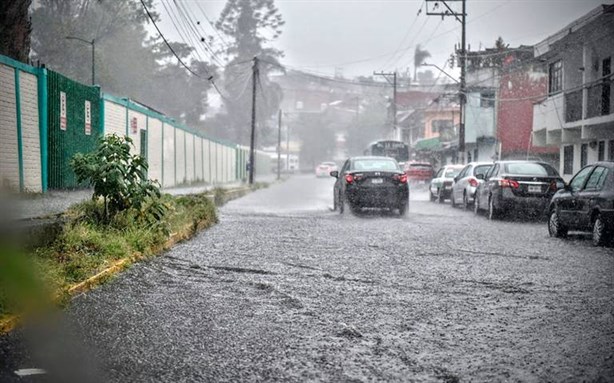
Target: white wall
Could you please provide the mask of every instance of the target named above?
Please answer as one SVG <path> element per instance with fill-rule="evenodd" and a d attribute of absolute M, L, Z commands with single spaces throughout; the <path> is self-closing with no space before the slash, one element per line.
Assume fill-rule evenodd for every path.
<path fill-rule="evenodd" d="M 175 183 L 175 143 L 174 134 L 175 128 L 172 126 L 165 123 L 163 125 L 163 156 L 164 160 L 163 167 L 164 171 L 163 180 L 163 187 L 172 187 Z"/>
<path fill-rule="evenodd" d="M 162 153 L 163 149 L 162 140 L 162 123 L 159 119 L 149 118 L 148 121 L 148 149 L 147 158 L 149 166 L 148 176 L 151 180 L 156 180 L 162 184 Z"/>
<path fill-rule="evenodd" d="M 20 74 L 20 98 L 21 120 L 22 152 L 24 183 L 24 190 L 34 192 L 42 192 L 40 133 L 38 99 L 38 80 L 36 76 L 22 71 Z"/>
<path fill-rule="evenodd" d="M 5 185 L 13 189 L 18 190 L 19 186 L 19 169 L 18 150 L 17 129 L 16 106 L 14 69 L 10 67 L 0 64 L 0 138 L 0 186 Z"/>

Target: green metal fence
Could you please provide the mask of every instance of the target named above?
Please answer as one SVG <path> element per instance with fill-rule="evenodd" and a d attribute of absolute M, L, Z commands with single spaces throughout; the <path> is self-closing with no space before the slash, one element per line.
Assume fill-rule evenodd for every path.
<path fill-rule="evenodd" d="M 48 166 L 49 172 L 48 184 L 50 189 L 61 189 L 74 188 L 82 186 L 78 184 L 74 172 L 70 166 L 70 160 L 77 153 L 88 153 L 95 149 L 98 137 L 103 133 L 100 127 L 100 88 L 87 86 L 74 81 L 56 72 L 48 71 Z"/>

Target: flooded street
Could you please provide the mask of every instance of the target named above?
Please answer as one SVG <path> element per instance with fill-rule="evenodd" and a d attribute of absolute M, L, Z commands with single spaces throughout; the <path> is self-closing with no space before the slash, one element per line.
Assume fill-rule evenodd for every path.
<path fill-rule="evenodd" d="M 572 240 L 549 239 L 545 222 L 525 221 L 493 221 L 446 205 L 429 202 L 426 192 L 412 190 L 408 216 L 370 210 L 357 215 L 332 212 L 332 178 L 295 177 L 231 202 L 220 210 L 220 224 L 156 258 L 136 265 L 106 285 L 75 299 L 67 311 L 77 341 L 85 350 L 101 381 L 445 381 L 607 381 L 614 376 L 614 259 L 611 248 L 593 248 L 587 236 L 577 236 Z M 27 332 L 19 331 L 0 339 L 1 381 L 15 379 L 11 372 L 20 368 L 45 368 L 49 374 L 30 377 L 31 381 L 47 381 L 66 373 L 47 366 L 50 356 L 40 358 L 26 350 L 15 352 Z M 57 357 L 66 361 L 75 360 L 75 353 L 58 350 Z"/>

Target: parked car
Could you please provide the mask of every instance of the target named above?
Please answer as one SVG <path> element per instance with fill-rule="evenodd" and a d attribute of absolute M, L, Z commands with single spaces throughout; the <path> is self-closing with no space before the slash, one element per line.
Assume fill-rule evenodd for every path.
<path fill-rule="evenodd" d="M 429 188 L 430 201 L 444 202 L 445 199 L 449 199 L 451 196 L 454 179 L 461 171 L 464 167 L 464 165 L 446 165 L 440 168 L 430 183 Z"/>
<path fill-rule="evenodd" d="M 316 177 L 326 177 L 330 176 L 330 172 L 339 170 L 335 162 L 322 162 L 316 167 L 315 171 Z"/>
<path fill-rule="evenodd" d="M 433 177 L 434 171 L 433 167 L 430 163 L 426 162 L 408 162 L 404 164 L 404 170 L 408 177 L 408 181 L 410 185 L 421 184 L 428 184 Z"/>
<path fill-rule="evenodd" d="M 555 194 L 549 206 L 549 212 L 548 229 L 551 237 L 566 237 L 569 230 L 584 231 L 592 231 L 593 244 L 599 246 L 611 243 L 614 238 L 614 162 L 599 162 L 582 168 L 572 179 L 569 184 Z"/>
<path fill-rule="evenodd" d="M 337 178 L 334 187 L 334 209 L 343 214 L 347 204 L 354 213 L 362 208 L 367 207 L 398 209 L 401 215 L 406 214 L 409 201 L 409 189 L 407 181 L 407 176 L 401 169 L 396 161 L 389 157 L 363 156 L 365 157 L 353 157 L 346 160 L 340 172 L 332 171 L 330 175 Z"/>
<path fill-rule="evenodd" d="M 496 161 L 492 167 L 484 176 L 478 175 L 476 178 L 485 180 L 478 187 L 476 191 L 474 210 L 477 215 L 482 210 L 487 210 L 489 219 L 497 219 L 503 214 L 521 209 L 539 213 L 545 212 L 553 195 L 566 184 L 555 169 L 547 163 L 535 161 Z"/>
<path fill-rule="evenodd" d="M 454 179 L 452 190 L 451 201 L 453 207 L 461 203 L 464 209 L 468 209 L 474 202 L 475 192 L 479 184 L 484 181 L 476 177 L 481 174 L 482 176 L 493 166 L 492 162 L 471 162 L 464 167 L 461 171 Z"/>

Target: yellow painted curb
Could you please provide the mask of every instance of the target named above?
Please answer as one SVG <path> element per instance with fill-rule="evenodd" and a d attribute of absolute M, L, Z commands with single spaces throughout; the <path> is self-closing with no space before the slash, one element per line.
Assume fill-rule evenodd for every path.
<path fill-rule="evenodd" d="M 135 252 L 129 256 L 116 261 L 109 266 L 93 276 L 81 282 L 72 285 L 65 289 L 63 289 L 55 294 L 55 302 L 67 295 L 71 297 L 91 290 L 98 285 L 105 279 L 114 276 L 126 268 L 133 262 L 145 258 L 140 252 Z M 197 223 L 195 222 L 188 224 L 181 230 L 175 233 L 171 233 L 168 240 L 162 244 L 151 249 L 154 254 L 158 254 L 171 248 L 178 243 L 191 238 L 197 233 L 214 225 L 217 222 L 212 222 L 204 220 Z M 0 320 L 0 334 L 4 334 L 12 331 L 21 323 L 22 315 L 10 315 Z M 232 193 L 228 200 L 240 197 L 250 192 L 252 188 L 246 187 L 240 187 L 233 189 L 226 190 L 228 194 Z M 208 197 L 213 198 L 213 194 L 209 194 Z"/>

